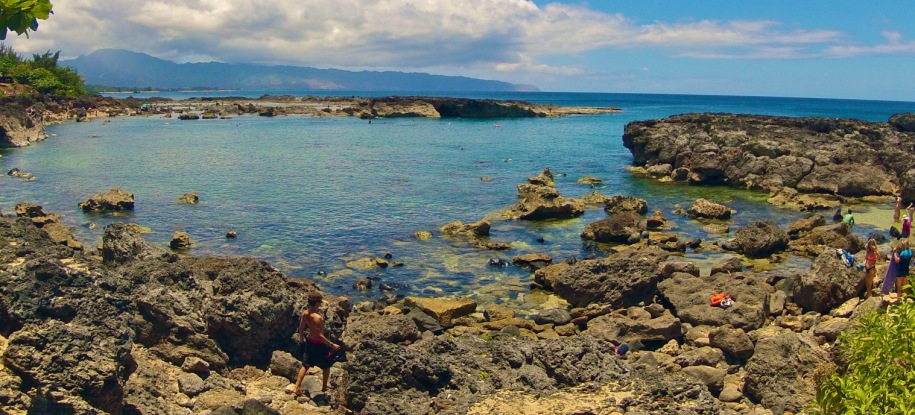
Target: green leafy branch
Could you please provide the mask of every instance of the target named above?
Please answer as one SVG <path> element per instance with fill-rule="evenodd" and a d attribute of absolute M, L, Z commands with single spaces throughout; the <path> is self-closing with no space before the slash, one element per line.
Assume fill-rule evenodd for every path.
<path fill-rule="evenodd" d="M 0 40 L 5 40 L 7 35 L 8 31 L 13 31 L 20 35 L 24 34 L 28 37 L 28 30 L 37 30 L 38 26 L 38 20 L 47 20 L 53 12 L 52 10 L 53 6 L 49 0 L 0 0 L 0 34 Z"/>

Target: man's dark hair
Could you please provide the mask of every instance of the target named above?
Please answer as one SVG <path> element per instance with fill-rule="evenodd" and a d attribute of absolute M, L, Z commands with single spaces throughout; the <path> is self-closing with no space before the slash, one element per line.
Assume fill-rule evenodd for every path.
<path fill-rule="evenodd" d="M 319 304 L 323 301 L 323 297 L 321 293 L 316 291 L 308 294 L 307 302 L 309 306 L 314 306 Z"/>

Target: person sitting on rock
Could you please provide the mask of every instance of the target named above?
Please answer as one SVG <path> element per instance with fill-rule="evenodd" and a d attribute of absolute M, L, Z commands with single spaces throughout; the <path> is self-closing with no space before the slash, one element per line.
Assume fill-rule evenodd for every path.
<path fill-rule="evenodd" d="M 840 206 L 834 214 L 832 219 L 835 223 L 836 222 L 842 221 L 843 217 L 841 212 L 841 208 Z"/>
<path fill-rule="evenodd" d="M 305 349 L 302 359 L 302 366 L 299 371 L 294 391 L 295 395 L 301 395 L 301 384 L 308 370 L 312 365 L 321 368 L 323 372 L 323 380 L 322 391 L 327 392 L 330 369 L 335 360 L 334 354 L 340 350 L 340 346 L 331 342 L 324 334 L 325 326 L 325 321 L 319 310 L 324 298 L 319 292 L 313 292 L 308 295 L 308 309 L 304 311 L 300 319 L 297 332 L 299 341 L 305 341 Z M 304 337 L 306 326 L 308 330 L 308 336 Z"/>

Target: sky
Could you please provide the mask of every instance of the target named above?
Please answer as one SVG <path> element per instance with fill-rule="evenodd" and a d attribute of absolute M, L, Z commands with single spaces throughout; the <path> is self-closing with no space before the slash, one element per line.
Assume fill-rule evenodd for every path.
<path fill-rule="evenodd" d="M 62 58 L 74 58 L 102 48 L 126 49 L 177 62 L 208 62 L 280 64 L 356 70 L 390 70 L 466 76 L 534 85 L 545 91 L 787 96 L 915 101 L 915 7 L 907 0 L 791 0 L 750 1 L 720 0 L 589 0 L 52 0 L 55 14 L 28 37 L 11 35 L 6 42 L 23 54 L 60 50 Z"/>

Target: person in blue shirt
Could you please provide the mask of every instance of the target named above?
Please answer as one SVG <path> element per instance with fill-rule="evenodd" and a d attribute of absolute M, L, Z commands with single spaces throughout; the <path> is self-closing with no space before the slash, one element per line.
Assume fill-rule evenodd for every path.
<path fill-rule="evenodd" d="M 910 265 L 913 254 L 909 247 L 909 241 L 905 239 L 901 241 L 900 251 L 893 257 L 896 263 L 897 276 L 896 281 L 897 298 L 901 298 L 903 287 L 908 285 L 908 276 L 910 268 Z"/>

